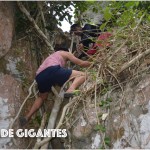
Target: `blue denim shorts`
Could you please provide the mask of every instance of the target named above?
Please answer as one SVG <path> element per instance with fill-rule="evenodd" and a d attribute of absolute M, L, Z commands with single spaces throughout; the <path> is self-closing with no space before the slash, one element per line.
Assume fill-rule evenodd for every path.
<path fill-rule="evenodd" d="M 70 69 L 63 68 L 58 65 L 56 66 L 51 66 L 47 68 L 38 74 L 35 79 L 38 85 L 39 92 L 42 93 L 48 92 L 50 91 L 52 86 L 54 85 L 58 85 L 61 86 L 68 80 L 72 73 L 72 70 Z"/>

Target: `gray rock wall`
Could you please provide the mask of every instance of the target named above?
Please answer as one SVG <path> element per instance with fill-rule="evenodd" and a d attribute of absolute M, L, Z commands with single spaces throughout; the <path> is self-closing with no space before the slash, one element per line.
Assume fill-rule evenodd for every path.
<path fill-rule="evenodd" d="M 124 93 L 119 89 L 109 92 L 103 97 L 99 98 L 98 97 L 99 101 L 105 100 L 107 97 L 112 99 L 112 102 L 110 102 L 110 107 L 109 111 L 103 107 L 97 108 L 98 114 L 102 114 L 102 117 L 99 118 L 101 125 L 105 126 L 106 131 L 102 133 L 102 129 L 100 135 L 100 130 L 95 131 L 94 128 L 97 124 L 96 110 L 92 104 L 87 106 L 85 110 L 85 114 L 81 111 L 75 115 L 77 120 L 73 127 L 72 132 L 72 148 L 77 149 L 99 149 L 103 144 L 103 140 L 104 134 L 112 140 L 108 148 L 106 144 L 106 148 L 123 149 L 150 149 L 150 91 L 150 75 L 146 74 L 140 78 L 128 83 L 124 87 Z M 103 118 L 104 114 L 107 114 L 104 120 Z"/>
<path fill-rule="evenodd" d="M 19 110 L 21 103 L 20 99 L 21 93 L 21 84 L 17 81 L 11 76 L 9 75 L 5 75 L 1 73 L 0 76 L 0 130 L 2 129 L 6 129 L 8 130 L 11 123 L 17 112 L 17 110 Z M 2 138 L 1 136 L 0 141 L 0 149 L 11 148 L 15 148 L 10 137 L 6 137 Z M 18 141 L 18 145 L 19 143 L 21 141 Z M 15 129 L 17 127 L 16 125 Z"/>
<path fill-rule="evenodd" d="M 11 46 L 12 42 L 14 27 L 14 5 L 13 7 L 14 2 L 12 2 L 0 1 L 0 58 L 6 54 L 9 50 Z"/>

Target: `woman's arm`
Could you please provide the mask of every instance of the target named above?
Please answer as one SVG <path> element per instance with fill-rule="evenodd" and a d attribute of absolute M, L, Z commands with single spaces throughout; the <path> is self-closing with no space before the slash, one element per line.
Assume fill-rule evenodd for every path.
<path fill-rule="evenodd" d="M 79 59 L 73 55 L 73 54 L 69 52 L 61 51 L 61 53 L 60 53 L 65 60 L 69 60 L 75 64 L 76 64 L 82 67 L 89 67 L 91 64 L 92 63 L 88 61 L 84 61 L 80 59 Z"/>

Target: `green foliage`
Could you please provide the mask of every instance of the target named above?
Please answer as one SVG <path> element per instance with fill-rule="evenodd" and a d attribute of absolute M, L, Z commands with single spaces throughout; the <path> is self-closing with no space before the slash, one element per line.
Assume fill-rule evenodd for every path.
<path fill-rule="evenodd" d="M 101 91 L 102 96 L 103 95 L 107 93 L 108 91 L 108 89 L 104 87 Z"/>
<path fill-rule="evenodd" d="M 106 130 L 106 128 L 104 126 L 100 125 L 96 125 L 94 128 L 95 131 L 100 131 L 105 132 Z"/>
<path fill-rule="evenodd" d="M 111 141 L 109 137 L 105 137 L 104 140 L 105 144 L 109 146 Z"/>
<path fill-rule="evenodd" d="M 89 22 L 91 21 L 86 19 L 88 18 L 83 18 L 85 17 L 81 18 L 81 17 L 84 12 L 87 11 L 90 6 L 95 6 L 95 1 L 74 1 L 73 4 L 74 2 L 75 13 L 74 11 L 75 15 L 75 16 L 73 17 L 78 18 L 77 21 L 77 23 L 81 24 L 88 21 Z M 96 12 L 98 11 L 96 7 L 93 7 L 93 11 Z"/>
<path fill-rule="evenodd" d="M 76 96 L 80 94 L 81 91 L 79 90 L 74 90 L 74 92 L 73 92 Z"/>
<path fill-rule="evenodd" d="M 143 19 L 144 21 L 142 22 L 150 22 L 150 6 L 148 1 L 112 1 L 104 2 L 105 4 L 103 7 L 103 2 L 97 1 L 99 2 L 92 0 L 94 1 L 43 1 L 42 6 L 43 6 L 43 10 L 47 25 L 46 28 L 51 31 L 58 25 L 61 25 L 61 21 L 66 20 L 71 24 L 72 24 L 71 20 L 72 16 L 71 17 L 70 11 L 72 11 L 73 6 L 75 10 L 75 17 L 78 18 L 78 22 L 82 24 L 84 20 L 84 22 L 89 21 L 85 19 L 87 18 L 81 18 L 81 15 L 90 8 L 92 8 L 92 11 L 96 13 L 101 12 L 102 15 L 103 13 L 104 18 L 104 22 L 100 28 L 102 30 L 103 30 L 107 27 L 116 26 L 124 27 L 122 26 L 128 26 L 130 25 L 133 29 L 139 21 L 141 16 L 145 13 L 145 15 Z M 24 31 L 30 27 L 29 24 L 30 24 L 27 18 L 18 10 L 16 12 L 16 30 L 19 31 Z M 33 2 L 29 1 L 24 1 L 23 4 L 29 12 L 31 16 L 35 19 L 37 18 L 39 14 L 39 10 L 36 1 Z M 40 23 L 39 21 L 38 24 Z"/>
<path fill-rule="evenodd" d="M 102 12 L 103 12 L 105 21 L 105 22 L 106 23 L 99 28 L 103 29 L 106 25 L 106 24 L 112 26 L 120 26 L 118 27 L 131 26 L 129 27 L 133 28 L 137 25 L 140 20 L 140 19 L 145 12 L 145 15 L 142 21 L 143 21 L 143 23 L 148 21 L 149 19 L 149 15 L 150 7 L 149 2 L 135 1 L 113 1 L 108 3 L 107 2 L 107 7 L 104 8 Z"/>
<path fill-rule="evenodd" d="M 143 18 L 141 23 L 143 23 L 150 22 L 150 6 L 148 1 L 108 1 L 104 2 L 96 1 L 79 1 L 75 2 L 72 3 L 74 3 L 75 11 L 75 17 L 79 19 L 78 20 L 77 22 L 81 24 L 87 22 L 91 22 L 87 20 L 85 16 L 81 17 L 82 14 L 90 8 L 92 8 L 91 10 L 95 13 L 99 13 L 103 14 L 103 17 L 104 21 L 100 28 L 103 32 L 105 28 L 106 29 L 109 31 L 111 27 L 129 27 L 134 28 L 139 22 L 143 14 L 145 14 Z"/>
<path fill-rule="evenodd" d="M 104 18 L 107 22 L 108 21 L 111 19 L 112 15 L 110 7 L 106 7 L 104 10 Z"/>
<path fill-rule="evenodd" d="M 100 27 L 100 30 L 103 31 L 104 31 L 105 27 L 106 29 L 107 22 L 103 23 Z"/>
<path fill-rule="evenodd" d="M 80 10 L 80 13 L 82 13 L 86 11 L 90 5 L 92 5 L 93 2 L 87 1 L 76 1 L 78 2 L 74 2 L 75 12 L 75 14 L 78 14 Z"/>
<path fill-rule="evenodd" d="M 67 117 L 69 118 L 71 115 L 71 113 L 67 113 L 66 116 Z"/>
<path fill-rule="evenodd" d="M 95 70 L 91 69 L 92 70 L 89 70 L 90 75 L 92 78 L 92 80 L 96 81 L 96 77 L 97 73 Z M 86 70 L 85 69 L 85 71 L 86 71 Z"/>
<path fill-rule="evenodd" d="M 72 8 L 74 5 L 74 3 L 70 1 L 43 1 L 42 3 L 41 1 L 42 11 L 43 11 L 46 23 L 46 28 L 51 31 L 58 25 L 62 26 L 61 25 L 61 21 L 66 20 L 70 23 L 72 23 L 71 20 L 72 16 L 70 13 L 71 10 L 72 12 Z M 33 19 L 38 21 L 37 22 L 38 26 L 42 29 L 43 28 L 45 28 L 42 23 L 42 18 L 41 20 L 40 12 L 39 8 L 37 4 L 37 1 L 24 1 L 26 2 L 22 2 L 25 7 L 30 14 Z M 24 32 L 28 29 L 30 28 L 30 23 L 25 15 L 21 13 L 19 9 L 17 9 L 16 14 L 16 29 L 17 33 L 20 32 Z"/>
<path fill-rule="evenodd" d="M 26 16 L 23 14 L 22 13 L 19 9 L 16 9 L 15 14 L 16 21 L 15 25 L 16 27 L 15 29 L 17 34 L 21 32 L 23 32 L 23 33 L 28 30 L 29 30 L 31 24 Z M 31 1 L 29 2 L 22 2 L 22 3 L 28 11 L 32 17 L 33 18 L 35 19 L 38 13 L 37 2 Z"/>
<path fill-rule="evenodd" d="M 111 102 L 112 102 L 112 98 L 110 97 L 106 99 L 106 101 Z"/>
<path fill-rule="evenodd" d="M 112 98 L 108 98 L 105 100 L 101 100 L 99 104 L 100 107 L 109 108 L 110 106 L 110 102 L 112 102 Z"/>
<path fill-rule="evenodd" d="M 109 137 L 105 137 L 104 140 L 104 141 L 106 146 L 105 147 L 104 144 L 104 142 L 101 146 L 100 149 L 106 149 L 106 147 L 107 146 L 109 146 L 110 146 L 111 141 Z"/>
<path fill-rule="evenodd" d="M 72 7 L 74 6 L 74 3 L 70 1 L 47 1 L 46 3 L 49 8 L 49 11 L 47 12 L 47 16 L 51 17 L 53 16 L 54 21 L 55 19 L 56 24 L 57 24 L 61 25 L 61 21 L 65 20 L 64 19 L 70 23 L 73 23 L 71 22 L 71 18 L 72 16 L 70 15 L 70 11 L 72 11 Z M 48 22 L 51 23 L 53 22 Z"/>
<path fill-rule="evenodd" d="M 29 26 L 29 22 L 27 18 L 18 10 L 16 10 L 15 14 L 16 20 L 15 27 L 16 25 L 15 30 L 17 34 L 21 32 L 24 32 L 26 29 L 27 31 L 27 29 Z"/>
<path fill-rule="evenodd" d="M 41 123 L 41 121 L 42 119 L 40 115 L 37 115 L 35 119 L 35 120 L 38 124 L 39 126 Z"/>
<path fill-rule="evenodd" d="M 31 123 L 30 121 L 30 126 L 33 126 L 35 128 L 39 127 L 41 123 L 42 119 L 40 115 L 41 114 L 37 114 L 34 118 L 35 119 L 32 119 Z"/>

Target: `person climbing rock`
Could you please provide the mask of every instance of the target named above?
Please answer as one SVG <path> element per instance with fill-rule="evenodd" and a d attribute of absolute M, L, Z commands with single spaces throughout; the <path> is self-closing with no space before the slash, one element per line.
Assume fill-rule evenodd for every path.
<path fill-rule="evenodd" d="M 68 89 L 64 94 L 64 97 L 69 97 L 73 95 L 74 90 L 78 88 L 81 84 L 83 84 L 86 78 L 86 74 L 83 72 L 75 70 L 65 68 L 66 62 L 69 61 L 73 62 L 73 63 L 78 65 L 82 67 L 89 67 L 91 64 L 91 62 L 81 60 L 75 57 L 72 53 L 68 52 L 68 49 L 61 48 L 61 49 L 56 50 L 53 54 L 49 55 L 43 62 L 38 69 L 36 73 L 36 77 L 35 79 L 37 83 L 39 92 L 39 95 L 37 99 L 36 99 L 29 112 L 25 117 L 21 117 L 20 120 L 20 125 L 23 126 L 29 121 L 34 113 L 40 108 L 44 101 L 45 100 L 47 99 L 49 91 L 50 91 L 52 86 L 55 85 L 57 85 L 62 86 L 68 79 L 72 80 L 72 83 Z"/>
<path fill-rule="evenodd" d="M 103 32 L 99 29 L 101 24 L 96 25 L 84 24 L 86 25 L 82 28 L 79 24 L 74 24 L 71 26 L 70 33 L 74 33 L 76 35 L 81 37 L 81 40 L 78 46 L 78 51 L 81 51 L 81 56 L 80 54 L 78 58 L 81 58 L 86 56 L 86 54 L 82 51 L 84 51 L 89 55 L 94 55 L 96 52 L 96 48 L 99 47 L 110 46 L 110 43 L 108 43 L 108 38 L 113 35 L 112 34 L 107 32 L 101 33 Z M 105 29 L 104 31 L 106 31 Z"/>

